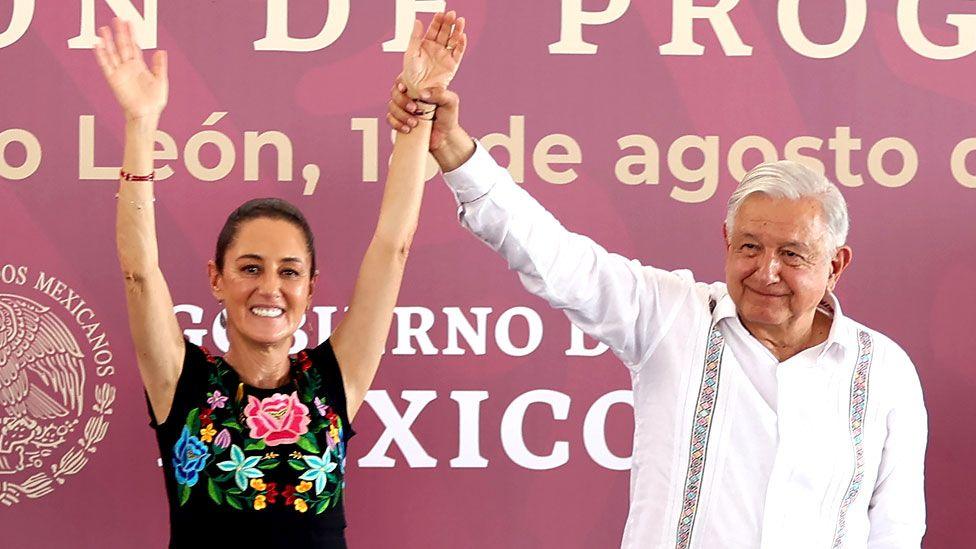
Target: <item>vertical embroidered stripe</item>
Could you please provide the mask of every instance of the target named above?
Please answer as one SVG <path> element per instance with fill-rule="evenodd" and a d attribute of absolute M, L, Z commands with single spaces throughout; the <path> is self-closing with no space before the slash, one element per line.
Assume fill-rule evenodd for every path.
<path fill-rule="evenodd" d="M 682 508 L 677 528 L 676 549 L 685 549 L 689 547 L 697 510 L 703 477 L 707 448 L 717 395 L 722 352 L 724 348 L 724 338 L 717 326 L 712 326 L 706 351 L 704 368 L 696 406 L 690 444 L 689 461 L 684 490 Z"/>
<path fill-rule="evenodd" d="M 850 431 L 854 456 L 855 467 L 850 483 L 841 502 L 832 548 L 836 549 L 842 546 L 846 534 L 847 522 L 847 512 L 850 505 L 859 493 L 864 473 L 864 463 L 863 432 L 868 395 L 868 379 L 873 356 L 873 343 L 871 337 L 867 332 L 859 330 L 858 335 L 859 350 L 857 363 L 852 376 L 850 395 Z"/>

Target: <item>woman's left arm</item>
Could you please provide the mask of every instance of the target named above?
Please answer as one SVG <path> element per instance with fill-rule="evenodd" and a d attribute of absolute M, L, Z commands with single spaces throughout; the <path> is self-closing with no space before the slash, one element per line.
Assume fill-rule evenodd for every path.
<path fill-rule="evenodd" d="M 378 368 L 385 346 L 410 246 L 417 226 L 425 179 L 425 172 L 432 122 L 428 120 L 421 120 L 409 133 L 397 133 L 375 233 L 362 261 L 348 311 L 330 338 L 344 381 L 348 417 L 352 420 L 362 403 Z M 425 35 L 421 22 L 416 21 L 410 43 L 404 57 L 404 71 L 401 77 L 413 99 L 423 99 L 423 89 L 446 88 L 461 62 L 465 47 L 464 21 L 452 12 L 436 14 Z M 427 114 L 420 117 L 432 119 L 434 106 L 422 104 Z"/>

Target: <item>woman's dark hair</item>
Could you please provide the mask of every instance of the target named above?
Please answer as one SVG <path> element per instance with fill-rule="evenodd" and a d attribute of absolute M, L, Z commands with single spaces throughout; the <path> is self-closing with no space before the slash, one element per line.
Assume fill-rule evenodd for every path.
<path fill-rule="evenodd" d="M 311 276 L 316 272 L 316 257 L 314 245 L 314 237 L 306 219 L 297 207 L 284 200 L 276 198 L 260 198 L 247 201 L 232 212 L 228 217 L 218 236 L 215 255 L 215 262 L 219 271 L 223 271 L 224 263 L 224 257 L 228 248 L 237 237 L 241 224 L 250 220 L 262 218 L 278 219 L 291 223 L 303 233 L 311 260 Z"/>

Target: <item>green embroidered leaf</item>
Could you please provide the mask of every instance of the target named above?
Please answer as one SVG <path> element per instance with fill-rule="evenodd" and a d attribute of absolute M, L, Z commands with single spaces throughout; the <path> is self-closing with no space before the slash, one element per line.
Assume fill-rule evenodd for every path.
<path fill-rule="evenodd" d="M 214 455 L 214 456 L 218 456 L 228 450 L 228 447 L 223 447 L 215 445 L 213 445 Z"/>
<path fill-rule="evenodd" d="M 316 505 L 315 512 L 316 514 L 320 514 L 328 508 L 331 498 L 327 497 L 321 501 Z"/>
<path fill-rule="evenodd" d="M 239 495 L 243 494 L 243 491 L 239 488 L 235 486 L 227 491 L 228 494 L 235 495 Z"/>
<path fill-rule="evenodd" d="M 227 481 L 235 475 L 235 471 L 232 471 L 225 474 L 217 476 L 214 480 L 219 483 L 223 483 Z"/>
<path fill-rule="evenodd" d="M 297 471 L 304 471 L 307 467 L 304 461 L 299 460 L 295 459 L 288 459 L 288 463 L 291 468 Z"/>
<path fill-rule="evenodd" d="M 185 484 L 181 484 L 179 490 L 179 503 L 181 506 L 186 503 L 190 495 L 191 490 L 189 486 Z"/>
<path fill-rule="evenodd" d="M 199 436 L 201 426 L 200 421 L 200 408 L 195 408 L 190 411 L 188 416 L 187 425 L 189 428 L 191 435 L 195 436 Z"/>
<path fill-rule="evenodd" d="M 223 426 L 240 432 L 242 429 L 238 421 L 233 418 L 229 418 L 224 420 L 221 424 Z"/>
<path fill-rule="evenodd" d="M 227 503 L 233 508 L 238 510 L 242 510 L 243 508 L 238 498 L 232 497 L 228 496 L 230 497 L 227 497 Z"/>
<path fill-rule="evenodd" d="M 266 442 L 262 439 L 249 439 L 245 446 L 244 450 L 248 451 L 257 450 L 262 450 L 266 448 Z"/>
<path fill-rule="evenodd" d="M 219 488 L 213 479 L 209 477 L 208 482 L 208 492 L 212 500 L 219 505 L 222 503 L 222 497 Z"/>
<path fill-rule="evenodd" d="M 280 464 L 279 460 L 269 459 L 271 460 L 264 460 L 258 464 L 258 468 L 264 470 L 268 470 L 276 468 Z"/>
<path fill-rule="evenodd" d="M 301 448 L 309 452 L 316 454 L 320 452 L 317 444 L 314 437 L 311 433 L 307 433 L 297 440 L 297 445 Z"/>

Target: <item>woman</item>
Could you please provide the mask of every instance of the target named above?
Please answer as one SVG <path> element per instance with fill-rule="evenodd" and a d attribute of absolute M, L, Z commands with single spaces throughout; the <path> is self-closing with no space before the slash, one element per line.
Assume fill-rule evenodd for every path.
<path fill-rule="evenodd" d="M 215 258 L 209 264 L 211 291 L 221 304 L 230 347 L 223 358 L 212 356 L 184 339 L 174 314 L 171 297 L 158 263 L 153 204 L 153 149 L 156 126 L 167 99 L 167 60 L 165 51 L 155 52 L 151 69 L 144 63 L 129 24 L 116 19 L 114 36 L 108 27 L 101 28 L 95 55 L 126 117 L 124 154 L 117 208 L 117 251 L 125 281 L 130 328 L 163 460 L 171 520 L 171 546 L 345 547 L 343 505 L 345 443 L 353 433 L 351 424 L 374 377 L 384 348 L 421 201 L 433 106 L 418 110 L 421 120 L 410 133 L 397 136 L 375 234 L 363 260 L 347 314 L 326 343 L 289 358 L 288 351 L 302 315 L 309 308 L 317 275 L 313 239 L 307 223 L 299 210 L 282 200 L 264 199 L 247 202 L 231 214 L 219 236 Z M 403 79 L 416 99 L 428 88 L 445 88 L 457 70 L 465 49 L 464 21 L 450 12 L 436 15 L 425 35 L 418 20 L 404 58 Z"/>

